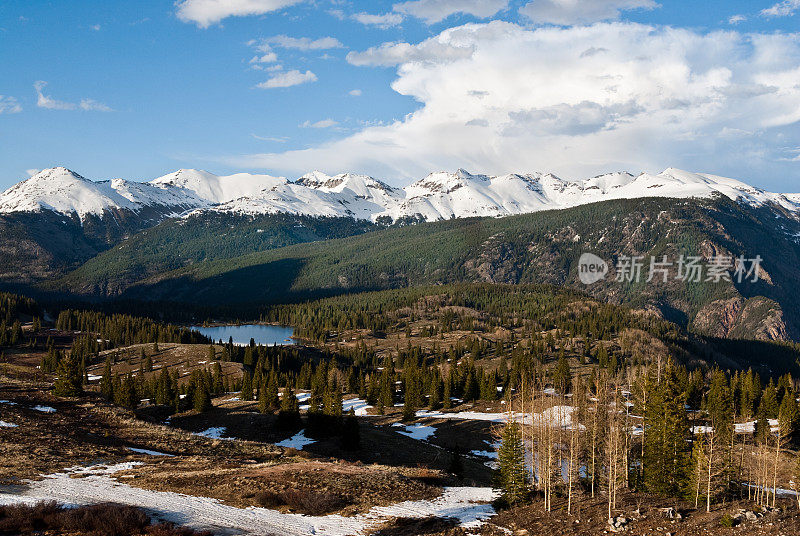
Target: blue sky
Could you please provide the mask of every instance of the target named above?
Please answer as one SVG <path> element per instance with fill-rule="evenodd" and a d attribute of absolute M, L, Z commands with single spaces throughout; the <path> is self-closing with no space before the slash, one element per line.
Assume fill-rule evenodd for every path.
<path fill-rule="evenodd" d="M 5 0 L 0 7 L 0 188 L 8 187 L 34 170 L 62 164 L 91 179 L 119 177 L 147 180 L 181 167 L 203 168 L 216 173 L 251 171 L 296 177 L 309 170 L 365 172 L 400 186 L 433 170 L 462 168 L 486 173 L 550 171 L 571 179 L 616 170 L 657 172 L 669 166 L 732 176 L 772 190 L 800 192 L 800 36 L 800 0 L 775 1 L 535 0 L 414 0 L 409 2 L 322 0 L 198 0 L 133 2 Z"/>

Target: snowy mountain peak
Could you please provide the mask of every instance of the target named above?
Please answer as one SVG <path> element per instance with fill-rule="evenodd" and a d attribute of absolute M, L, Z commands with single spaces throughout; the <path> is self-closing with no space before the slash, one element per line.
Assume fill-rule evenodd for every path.
<path fill-rule="evenodd" d="M 571 207 L 606 200 L 650 197 L 705 198 L 720 195 L 752 205 L 773 203 L 800 214 L 800 194 L 773 194 L 734 179 L 670 168 L 658 174 L 643 173 L 636 176 L 626 172 L 609 173 L 578 181 L 567 181 L 549 173 L 509 174 L 494 176 L 474 174 L 462 169 L 451 172 L 434 172 L 400 190 L 368 175 L 347 173 L 331 176 L 319 171 L 308 173 L 292 182 L 282 177 L 244 173 L 220 176 L 202 170 L 182 169 L 145 183 L 116 178 L 109 181 L 93 182 L 61 166 L 42 171 L 0 194 L 0 212 L 34 212 L 49 210 L 64 214 L 77 214 L 82 220 L 87 214 L 101 215 L 116 208 L 138 211 L 146 207 L 158 207 L 157 213 L 163 216 L 207 210 L 233 213 L 260 214 L 281 212 L 322 216 L 343 216 L 363 219 L 419 217 L 429 221 L 472 216 L 502 216 Z"/>

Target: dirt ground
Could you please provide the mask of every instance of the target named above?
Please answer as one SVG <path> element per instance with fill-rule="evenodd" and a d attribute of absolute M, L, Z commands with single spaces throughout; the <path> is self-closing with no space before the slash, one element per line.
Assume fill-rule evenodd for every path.
<path fill-rule="evenodd" d="M 782 503 L 779 511 L 765 513 L 751 502 L 743 501 L 715 507 L 710 513 L 695 510 L 687 504 L 640 494 L 624 494 L 620 498 L 613 516 L 624 516 L 628 522 L 620 533 L 641 536 L 649 535 L 694 536 L 706 535 L 717 536 L 740 534 L 751 536 L 795 536 L 800 534 L 800 518 L 796 504 L 792 507 L 789 501 Z M 501 512 L 482 528 L 481 536 L 496 536 L 511 534 L 518 536 L 592 536 L 611 533 L 608 522 L 607 505 L 603 498 L 579 500 L 575 506 L 574 515 L 567 516 L 565 500 L 555 501 L 551 512 L 545 512 L 540 500 L 531 505 Z M 754 511 L 763 516 L 754 521 L 744 521 L 733 528 L 723 526 L 721 520 L 725 514 L 733 515 L 741 509 Z M 675 508 L 682 519 L 670 518 L 661 509 Z"/>

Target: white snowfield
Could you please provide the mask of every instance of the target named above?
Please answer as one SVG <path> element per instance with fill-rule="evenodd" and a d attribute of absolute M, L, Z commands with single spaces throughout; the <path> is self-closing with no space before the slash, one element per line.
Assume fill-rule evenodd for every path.
<path fill-rule="evenodd" d="M 261 508 L 238 508 L 222 504 L 215 499 L 140 489 L 112 479 L 113 473 L 133 467 L 136 461 L 116 465 L 67 469 L 60 473 L 49 475 L 38 481 L 26 482 L 24 487 L 16 486 L 7 490 L 0 488 L 0 505 L 21 504 L 34 504 L 39 501 L 51 500 L 70 505 L 79 505 L 103 502 L 112 502 L 140 507 L 152 512 L 160 519 L 200 529 L 212 530 L 228 534 L 304 536 L 340 536 L 361 535 L 383 522 L 399 517 L 455 517 L 464 527 L 474 527 L 495 514 L 491 504 L 485 504 L 497 496 L 491 488 L 476 488 L 462 487 L 446 488 L 442 496 L 432 501 L 408 501 L 385 507 L 374 507 L 366 514 L 350 517 L 337 515 L 311 516 L 287 513 Z M 70 478 L 78 473 L 84 478 Z"/>
<path fill-rule="evenodd" d="M 298 450 L 302 450 L 306 446 L 313 444 L 317 441 L 314 440 L 305 436 L 305 430 L 301 430 L 301 431 L 291 437 L 276 444 L 276 446 L 287 448 L 293 448 Z"/>
<path fill-rule="evenodd" d="M 721 195 L 752 205 L 773 203 L 791 211 L 800 211 L 800 194 L 771 193 L 732 179 L 670 168 L 658 174 L 614 173 L 577 181 L 568 181 L 547 173 L 513 174 L 494 176 L 472 174 L 463 170 L 433 173 L 403 188 L 396 188 L 369 176 L 347 173 L 330 176 L 316 170 L 293 181 L 283 177 L 243 173 L 220 177 L 202 170 L 182 169 L 148 182 L 137 182 L 120 179 L 98 182 L 91 181 L 63 167 L 44 170 L 0 194 L 0 213 L 50 210 L 65 215 L 76 214 L 82 219 L 89 215 L 103 215 L 106 211 L 118 209 L 140 210 L 146 207 L 156 207 L 163 216 L 187 215 L 206 210 L 240 214 L 258 214 L 285 213 L 320 216 L 344 216 L 374 221 L 381 217 L 419 217 L 428 221 L 476 216 L 503 216 L 572 207 L 605 200 L 659 197 L 685 198 Z"/>
<path fill-rule="evenodd" d="M 419 424 L 406 425 L 402 423 L 396 423 L 392 425 L 395 428 L 402 428 L 402 430 L 395 430 L 399 433 L 407 436 L 415 440 L 426 441 L 436 433 L 436 427 Z"/>
<path fill-rule="evenodd" d="M 527 425 L 547 426 L 569 430 L 573 428 L 572 413 L 575 407 L 562 405 L 558 405 L 546 409 L 540 413 L 529 414 L 514 413 L 513 417 L 516 422 Z M 495 423 L 506 423 L 509 419 L 509 412 L 497 413 L 470 411 L 450 412 L 420 410 L 416 412 L 416 417 L 421 418 L 444 419 L 471 420 L 487 421 Z M 578 424 L 578 429 L 585 430 L 584 424 Z"/>

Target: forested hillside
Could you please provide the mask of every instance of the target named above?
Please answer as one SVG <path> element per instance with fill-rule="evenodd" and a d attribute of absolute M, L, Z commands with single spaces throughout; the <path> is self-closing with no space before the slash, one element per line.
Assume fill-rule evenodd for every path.
<path fill-rule="evenodd" d="M 800 282 L 800 248 L 793 237 L 800 229 L 800 223 L 771 207 L 749 208 L 726 199 L 706 200 L 643 199 L 605 202 L 569 209 L 495 219 L 458 219 L 376 231 L 357 236 L 252 253 L 232 258 L 219 258 L 226 254 L 206 254 L 197 246 L 207 240 L 171 242 L 198 261 L 181 268 L 144 277 L 119 294 L 123 299 L 183 303 L 193 306 L 235 305 L 260 305 L 356 291 L 459 282 L 526 283 L 564 285 L 583 290 L 605 301 L 654 310 L 683 326 L 712 336 L 787 340 L 799 333 L 800 303 L 793 290 Z M 700 256 L 706 259 L 721 255 L 763 258 L 758 283 L 740 283 L 729 280 L 689 282 L 670 280 L 615 282 L 613 262 L 622 254 L 660 257 Z M 92 294 L 108 285 L 111 277 L 96 263 L 88 264 L 50 287 Z M 586 287 L 577 280 L 577 259 L 587 250 L 607 259 L 613 271 L 605 281 Z M 113 266 L 128 254 L 120 246 L 103 257 L 104 265 Z M 166 247 L 155 248 L 152 266 L 165 266 Z M 150 247 L 143 235 L 139 251 Z"/>

